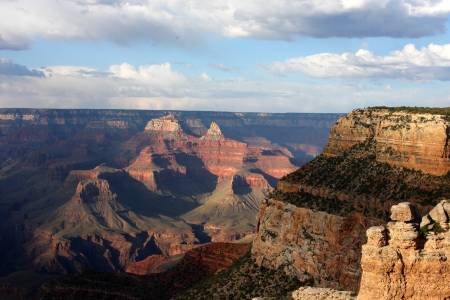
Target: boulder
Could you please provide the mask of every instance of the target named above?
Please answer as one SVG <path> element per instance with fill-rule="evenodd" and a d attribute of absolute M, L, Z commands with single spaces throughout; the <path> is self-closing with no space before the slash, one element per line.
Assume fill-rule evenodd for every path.
<path fill-rule="evenodd" d="M 367 231 L 367 240 L 368 238 L 367 244 L 378 247 L 382 247 L 386 245 L 387 242 L 386 229 L 384 226 L 373 226 L 375 227 L 370 227 Z"/>
<path fill-rule="evenodd" d="M 400 203 L 392 206 L 391 209 L 391 219 L 392 221 L 405 222 L 410 222 L 414 221 L 418 219 L 418 213 L 416 207 L 411 204 L 412 203 L 406 202 L 402 202 Z"/>
<path fill-rule="evenodd" d="M 430 216 L 432 220 L 437 223 L 447 223 L 449 219 L 450 205 L 450 203 L 446 200 L 442 200 L 439 204 L 434 207 L 429 213 L 429 218 Z"/>

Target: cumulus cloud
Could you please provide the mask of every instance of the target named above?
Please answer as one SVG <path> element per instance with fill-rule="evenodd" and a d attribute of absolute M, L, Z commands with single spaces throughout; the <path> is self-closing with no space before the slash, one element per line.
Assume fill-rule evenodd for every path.
<path fill-rule="evenodd" d="M 16 64 L 11 61 L 7 59 L 0 58 L 0 75 L 17 76 L 32 76 L 39 77 L 44 76 L 44 73 L 38 70 L 36 70 L 30 69 L 25 66 L 18 64 Z"/>
<path fill-rule="evenodd" d="M 431 44 L 424 48 L 418 49 L 412 44 L 407 44 L 403 49 L 392 52 L 385 56 L 379 56 L 367 50 L 361 49 L 354 53 L 344 53 L 340 54 L 326 53 L 317 54 L 309 56 L 293 58 L 283 61 L 274 63 L 269 67 L 273 71 L 280 74 L 285 74 L 295 72 L 300 72 L 310 76 L 323 78 L 334 77 L 370 77 L 399 78 L 411 80 L 439 80 L 446 81 L 450 80 L 450 44 L 441 45 Z"/>
<path fill-rule="evenodd" d="M 450 90 L 448 84 L 438 82 L 439 86 L 422 83 L 418 85 L 403 87 L 392 85 L 382 86 L 366 83 L 360 85 L 348 84 L 336 84 L 331 81 L 316 80 L 308 83 L 289 82 L 282 80 L 261 81 L 238 78 L 219 80 L 210 77 L 205 73 L 189 76 L 174 70 L 170 63 L 142 66 L 136 66 L 125 64 L 111 66 L 106 71 L 74 66 L 61 66 L 47 67 L 43 69 L 45 76 L 40 77 L 30 76 L 15 76 L 0 74 L 0 107 L 94 108 L 211 110 L 234 111 L 299 112 L 344 112 L 356 107 L 362 107 L 372 105 L 398 105 L 443 106 L 448 105 L 448 97 Z"/>
<path fill-rule="evenodd" d="M 36 38 L 58 39 L 106 40 L 121 43 L 144 39 L 159 43 L 190 45 L 199 40 L 207 33 L 213 33 L 234 38 L 282 39 L 288 40 L 301 35 L 320 37 L 368 37 L 379 36 L 402 37 L 419 37 L 444 32 L 446 22 L 450 13 L 450 3 L 446 0 L 299 0 L 267 0 L 263 3 L 258 0 L 227 0 L 219 1 L 197 0 L 73 0 L 69 1 L 47 0 L 16 0 L 0 2 L 0 49 L 24 49 Z"/>
<path fill-rule="evenodd" d="M 170 63 L 151 65 L 147 65 L 136 67 L 126 63 L 118 65 L 113 65 L 109 67 L 110 75 L 119 79 L 128 80 L 134 85 L 142 85 L 154 87 L 158 87 L 160 89 L 175 89 L 185 84 L 187 80 L 183 74 L 173 70 Z"/>

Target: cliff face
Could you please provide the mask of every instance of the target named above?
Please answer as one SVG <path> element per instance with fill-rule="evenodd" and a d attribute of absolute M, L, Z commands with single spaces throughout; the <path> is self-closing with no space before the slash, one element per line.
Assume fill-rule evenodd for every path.
<path fill-rule="evenodd" d="M 360 267 L 361 247 L 366 241 L 365 232 L 369 226 L 385 224 L 389 219 L 391 206 L 400 202 L 408 201 L 416 205 L 421 213 L 426 213 L 443 198 L 450 198 L 450 182 L 447 174 L 449 170 L 448 161 L 446 117 L 439 115 L 423 115 L 410 112 L 391 112 L 387 110 L 372 109 L 365 111 L 357 110 L 340 119 L 330 133 L 330 140 L 324 153 L 294 172 L 281 179 L 267 201 L 261 206 L 257 230 L 253 246 L 253 256 L 260 265 L 272 268 L 280 268 L 302 280 L 309 279 L 319 286 L 357 291 L 361 275 Z M 392 153 L 403 159 L 394 161 Z"/>
<path fill-rule="evenodd" d="M 362 259 L 361 263 L 362 275 L 360 290 L 358 296 L 359 300 L 380 299 L 448 299 L 450 295 L 450 287 L 448 283 L 450 279 L 450 234 L 449 227 L 450 201 L 444 199 L 427 215 L 423 219 L 422 226 L 419 233 L 419 219 L 413 206 L 406 202 L 392 207 L 391 221 L 385 226 L 371 227 L 367 232 L 367 242 L 362 249 Z"/>
<path fill-rule="evenodd" d="M 269 202 L 261 205 L 257 230 L 252 249 L 252 254 L 258 264 L 265 267 L 275 269 L 283 269 L 289 276 L 296 276 L 301 282 L 311 282 L 318 286 L 323 286 L 351 290 L 357 290 L 360 275 L 359 264 L 360 254 L 357 250 L 364 242 L 364 234 L 366 227 L 375 224 L 376 220 L 365 219 L 362 215 L 355 213 L 344 217 L 300 207 L 274 200 L 269 200 Z"/>
<path fill-rule="evenodd" d="M 324 151 L 324 155 L 339 155 L 353 146 L 370 138 L 376 141 L 377 147 L 377 160 L 391 164 L 419 170 L 435 175 L 443 175 L 450 171 L 450 119 L 444 115 L 424 113 L 413 113 L 398 111 L 390 111 L 386 109 L 370 109 L 368 110 L 356 110 L 344 117 L 340 118 L 336 124 L 331 130 L 328 144 Z"/>

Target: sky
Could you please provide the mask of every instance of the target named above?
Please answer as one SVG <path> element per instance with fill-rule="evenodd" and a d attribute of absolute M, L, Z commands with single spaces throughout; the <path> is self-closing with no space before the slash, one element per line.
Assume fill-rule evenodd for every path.
<path fill-rule="evenodd" d="M 450 106 L 450 0 L 172 0 L 0 0 L 0 107 L 154 109 L 278 112 L 347 112 L 356 108 L 379 105 L 398 106 Z"/>

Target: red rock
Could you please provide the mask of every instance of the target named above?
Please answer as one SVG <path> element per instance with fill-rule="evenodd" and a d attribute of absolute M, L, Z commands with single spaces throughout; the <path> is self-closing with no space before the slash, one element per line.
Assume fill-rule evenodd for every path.
<path fill-rule="evenodd" d="M 159 273 L 164 271 L 164 266 L 168 261 L 168 257 L 161 255 L 150 255 L 143 260 L 131 263 L 126 267 L 125 272 L 137 275 L 147 275 L 153 273 Z"/>

